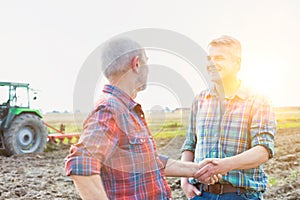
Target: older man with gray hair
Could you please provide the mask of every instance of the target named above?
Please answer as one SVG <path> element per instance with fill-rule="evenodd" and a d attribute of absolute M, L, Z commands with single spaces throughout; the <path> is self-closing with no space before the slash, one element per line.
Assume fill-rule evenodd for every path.
<path fill-rule="evenodd" d="M 109 81 L 109 84 L 104 86 L 102 97 L 99 100 L 94 109 L 85 122 L 83 128 L 79 142 L 71 147 L 70 153 L 66 159 L 66 173 L 71 176 L 80 195 L 84 199 L 117 199 L 136 200 L 145 199 L 149 200 L 153 199 L 158 200 L 171 199 L 171 191 L 166 180 L 165 176 L 173 176 L 192 177 L 205 165 L 211 161 L 207 160 L 200 163 L 186 162 L 171 160 L 166 156 L 158 155 L 153 137 L 149 131 L 141 106 L 133 100 L 136 96 L 138 92 L 144 90 L 146 87 L 148 71 L 147 58 L 144 49 L 136 42 L 128 38 L 116 38 L 109 41 L 103 46 L 102 57 L 102 65 L 105 75 Z M 218 180 L 218 176 L 213 176 L 201 181 L 212 184 Z"/>

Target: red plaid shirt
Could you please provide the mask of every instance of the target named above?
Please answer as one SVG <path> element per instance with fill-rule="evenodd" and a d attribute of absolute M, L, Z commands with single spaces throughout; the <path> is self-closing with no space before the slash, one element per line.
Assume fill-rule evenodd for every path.
<path fill-rule="evenodd" d="M 66 159 L 66 175 L 82 175 L 87 176 L 97 174 L 101 175 L 105 190 L 109 199 L 139 200 L 143 199 L 152 200 L 171 199 L 171 191 L 164 175 L 164 169 L 167 162 L 168 158 L 157 154 L 156 146 L 147 126 L 141 106 L 135 102 L 125 93 L 116 87 L 110 85 L 106 85 L 103 90 L 104 94 L 98 103 L 95 110 L 93 111 L 85 122 L 79 142 L 71 147 L 70 153 Z"/>

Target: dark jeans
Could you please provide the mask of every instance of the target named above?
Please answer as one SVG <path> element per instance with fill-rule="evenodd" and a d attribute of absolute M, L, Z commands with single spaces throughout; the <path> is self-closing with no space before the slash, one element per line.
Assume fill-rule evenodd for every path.
<path fill-rule="evenodd" d="M 190 199 L 191 200 L 261 200 L 259 193 L 251 192 L 245 192 L 240 194 L 234 193 L 216 194 L 205 192 L 203 191 L 201 196 L 196 196 Z"/>

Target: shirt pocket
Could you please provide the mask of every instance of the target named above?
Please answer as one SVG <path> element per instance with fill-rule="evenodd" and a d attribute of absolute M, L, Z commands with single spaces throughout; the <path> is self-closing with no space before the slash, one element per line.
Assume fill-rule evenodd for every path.
<path fill-rule="evenodd" d="M 126 145 L 126 151 L 128 154 L 128 155 L 133 163 L 139 163 L 141 164 L 140 167 L 145 168 L 147 168 L 148 167 L 144 165 L 152 165 L 152 163 L 155 158 L 154 145 L 153 147 L 152 141 L 150 137 L 137 137 L 134 135 L 128 135 L 128 145 Z"/>
<path fill-rule="evenodd" d="M 125 173 L 143 173 L 152 171 L 157 169 L 158 167 L 155 157 L 154 149 L 150 137 L 138 137 L 136 133 L 135 135 L 124 135 L 120 141 L 118 146 L 110 157 L 110 158 L 107 162 L 108 165 L 117 171 L 122 171 Z"/>
<path fill-rule="evenodd" d="M 146 143 L 147 141 L 148 139 L 149 141 L 149 137 L 139 137 L 131 135 L 128 135 L 128 141 L 130 145 L 142 145 Z"/>
<path fill-rule="evenodd" d="M 124 135 L 119 138 L 119 148 L 126 150 L 130 152 L 136 152 L 136 151 L 140 152 L 144 151 L 144 146 L 145 146 L 150 142 L 148 141 L 150 137 L 144 137 L 139 135 L 142 135 L 138 133 L 136 134 L 132 134 Z"/>

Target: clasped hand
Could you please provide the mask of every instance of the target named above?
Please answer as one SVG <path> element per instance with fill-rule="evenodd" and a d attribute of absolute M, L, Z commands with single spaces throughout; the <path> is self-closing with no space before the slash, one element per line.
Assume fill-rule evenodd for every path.
<path fill-rule="evenodd" d="M 202 183 L 212 185 L 216 183 L 221 179 L 222 179 L 222 175 L 226 175 L 229 170 L 230 172 L 230 168 L 227 163 L 225 159 L 213 158 L 208 158 L 199 163 L 199 170 L 195 173 L 193 177 Z"/>

